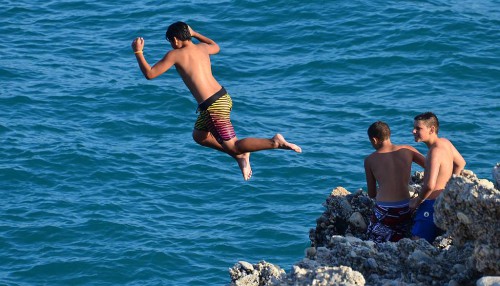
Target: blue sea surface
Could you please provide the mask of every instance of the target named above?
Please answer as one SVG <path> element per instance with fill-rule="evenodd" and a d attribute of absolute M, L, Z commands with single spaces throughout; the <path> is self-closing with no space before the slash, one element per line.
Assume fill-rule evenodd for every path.
<path fill-rule="evenodd" d="M 491 179 L 491 169 L 500 159 L 500 2 L 496 0 L 349 1 L 290 0 L 214 1 L 49 1 L 3 0 L 0 6 L 0 141 L 0 285 L 227 285 L 230 281 L 228 269 L 241 259 L 253 263 L 263 260 L 279 265 L 288 272 L 309 245 L 308 233 L 323 210 L 322 204 L 332 189 L 340 185 L 351 191 L 365 188 L 363 159 L 373 151 L 365 132 L 373 121 L 383 120 L 391 126 L 393 144 L 410 144 L 425 154 L 427 149 L 423 143 L 415 143 L 411 134 L 414 116 L 425 111 L 435 111 L 441 123 L 440 136 L 450 139 L 467 161 L 467 168 L 482 178 Z M 171 48 L 164 35 L 169 23 L 184 20 L 197 31 L 215 40 L 222 47 L 219 54 L 212 56 L 213 73 L 233 98 L 232 122 L 239 137 L 272 137 L 277 131 L 304 149 L 302 154 L 280 149 L 252 153 L 253 178 L 245 183 L 235 161 L 225 154 L 197 145 L 190 136 L 196 117 L 196 103 L 174 69 L 149 82 L 141 74 L 130 45 L 137 35 L 145 38 L 145 58 L 153 65 Z"/>

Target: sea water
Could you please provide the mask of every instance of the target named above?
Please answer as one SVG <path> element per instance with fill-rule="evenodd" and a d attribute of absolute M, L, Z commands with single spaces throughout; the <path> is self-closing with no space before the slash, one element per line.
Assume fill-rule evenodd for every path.
<path fill-rule="evenodd" d="M 467 161 L 467 167 L 481 178 L 491 179 L 491 169 L 500 159 L 500 2 L 495 0 L 453 1 L 298 1 L 292 0 L 216 1 L 3 1 L 0 6 L 0 194 L 0 285 L 224 285 L 230 282 L 228 269 L 241 259 L 254 264 L 263 259 L 287 270 L 303 257 L 303 250 L 309 246 L 308 232 L 323 209 L 321 205 L 332 189 L 340 185 L 352 192 L 365 187 L 363 159 L 373 151 L 365 132 L 373 121 L 382 120 L 391 126 L 393 143 L 412 145 L 425 154 L 425 144 L 415 143 L 411 134 L 414 115 L 433 110 L 442 123 L 439 135 L 450 139 Z M 238 137 L 272 137 L 277 131 L 304 149 L 302 154 L 278 149 L 251 154 L 253 178 L 245 183 L 235 161 L 227 155 L 195 144 L 190 134 L 196 118 L 196 103 L 173 68 L 152 82 L 142 77 L 130 45 L 135 36 L 145 37 L 144 57 L 153 65 L 171 48 L 164 35 L 169 23 L 185 20 L 193 29 L 215 40 L 222 47 L 219 54 L 212 56 L 213 74 L 232 96 L 234 104 L 232 118 Z"/>

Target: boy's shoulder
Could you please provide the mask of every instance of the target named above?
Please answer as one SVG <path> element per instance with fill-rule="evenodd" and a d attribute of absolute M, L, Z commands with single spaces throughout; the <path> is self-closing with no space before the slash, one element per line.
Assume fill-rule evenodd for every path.
<path fill-rule="evenodd" d="M 444 149 L 448 149 L 452 144 L 449 140 L 443 137 L 439 137 L 436 141 L 436 144 L 433 144 L 430 149 L 437 150 Z"/>
<path fill-rule="evenodd" d="M 367 156 L 366 156 L 364 161 L 366 162 L 364 163 L 369 163 L 374 160 L 375 160 L 375 157 L 379 154 L 381 154 L 377 151 L 375 151 L 373 152 Z"/>
<path fill-rule="evenodd" d="M 413 151 L 413 152 L 417 151 L 416 148 L 412 147 L 414 146 L 406 145 L 396 145 L 398 146 L 398 150 L 402 150 Z"/>

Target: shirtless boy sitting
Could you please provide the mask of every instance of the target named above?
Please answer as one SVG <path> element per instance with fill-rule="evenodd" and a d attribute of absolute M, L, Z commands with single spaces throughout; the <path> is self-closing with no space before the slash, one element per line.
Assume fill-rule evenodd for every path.
<path fill-rule="evenodd" d="M 435 114 L 431 111 L 415 116 L 413 134 L 416 142 L 424 142 L 429 149 L 425 159 L 425 168 L 422 188 L 418 196 L 411 201 L 410 208 L 414 209 L 418 208 L 415 218 L 415 222 L 412 231 L 413 239 L 423 238 L 432 243 L 441 230 L 433 222 L 434 204 L 435 200 L 441 193 L 444 189 L 452 174 L 459 175 L 464 168 L 466 162 L 451 142 L 447 138 L 438 138 L 439 122 Z"/>
<path fill-rule="evenodd" d="M 186 23 L 177 22 L 167 27 L 166 38 L 174 49 L 166 53 L 164 57 L 151 67 L 146 60 L 143 53 L 144 39 L 139 37 L 133 41 L 132 46 L 139 66 L 144 76 L 149 80 L 159 76 L 174 66 L 188 88 L 198 103 L 198 110 L 199 114 L 193 130 L 193 138 L 198 144 L 224 152 L 233 157 L 237 162 L 245 180 L 250 179 L 252 172 L 250 164 L 250 152 L 271 149 L 288 149 L 300 153 L 300 147 L 285 140 L 282 135 L 278 134 L 269 139 L 253 138 L 237 139 L 235 132 L 230 120 L 230 114 L 232 107 L 232 102 L 231 98 L 224 88 L 219 84 L 212 74 L 210 56 L 218 53 L 220 49 L 217 43 L 205 36 L 192 30 Z M 192 42 L 193 37 L 201 43 L 196 44 Z"/>
<path fill-rule="evenodd" d="M 365 172 L 369 197 L 377 199 L 367 232 L 369 235 L 369 239 L 379 243 L 389 241 L 395 242 L 405 237 L 409 237 L 412 220 L 412 214 L 409 207 L 410 197 L 408 187 L 411 174 L 411 168 L 413 161 L 424 168 L 425 157 L 414 148 L 407 145 L 396 145 L 391 143 L 390 137 L 391 133 L 389 127 L 385 122 L 377 121 L 368 128 L 368 136 L 371 143 L 376 151 L 369 155 L 364 162 Z"/>

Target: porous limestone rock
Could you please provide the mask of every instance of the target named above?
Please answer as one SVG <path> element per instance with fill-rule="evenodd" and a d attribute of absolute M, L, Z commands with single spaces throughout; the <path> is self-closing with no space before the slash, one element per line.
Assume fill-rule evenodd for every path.
<path fill-rule="evenodd" d="M 354 271 L 349 267 L 343 266 L 335 267 L 322 265 L 313 260 L 305 259 L 292 267 L 291 278 L 294 284 L 290 285 L 309 285 L 320 286 L 339 285 L 346 286 L 365 285 L 365 280 L 362 274 L 356 271 Z"/>
<path fill-rule="evenodd" d="M 244 261 L 240 261 L 233 266 L 233 267 L 229 269 L 231 280 L 231 286 L 276 286 L 281 285 L 281 281 L 286 280 L 286 272 L 279 267 L 265 261 L 261 261 L 257 264 L 253 265 Z"/>
<path fill-rule="evenodd" d="M 500 274 L 500 191 L 494 187 L 493 183 L 487 180 L 479 179 L 472 173 L 465 176 L 454 176 L 448 183 L 446 188 L 441 194 L 436 201 L 434 219 L 437 226 L 447 230 L 447 235 L 453 237 L 454 243 L 459 244 L 469 241 L 473 243 L 475 248 L 473 253 L 476 269 L 482 273 L 496 275 Z"/>
<path fill-rule="evenodd" d="M 316 221 L 316 228 L 310 230 L 311 247 L 306 249 L 304 258 L 293 266 L 288 275 L 278 267 L 263 261 L 256 265 L 240 262 L 230 269 L 231 285 L 245 286 L 344 285 L 406 286 L 429 285 L 467 286 L 482 285 L 498 285 L 500 250 L 499 243 L 500 201 L 499 192 L 492 182 L 478 179 L 472 171 L 464 170 L 461 175 L 451 179 L 445 190 L 435 204 L 435 222 L 447 232 L 436 239 L 432 245 L 422 239 L 414 241 L 406 238 L 396 242 L 375 243 L 366 239 L 361 221 L 368 222 L 374 203 L 365 193 L 359 191 L 352 193 L 341 187 L 336 187 L 323 205 L 326 209 Z M 423 173 L 417 171 L 411 178 L 410 188 L 417 191 L 421 188 Z M 498 163 L 496 169 L 500 168 Z"/>
<path fill-rule="evenodd" d="M 369 222 L 369 218 L 373 211 L 374 201 L 367 196 L 365 192 L 359 191 L 350 194 L 346 189 L 337 186 L 323 204 L 326 209 L 320 217 L 316 220 L 316 228 L 310 230 L 309 236 L 313 247 L 315 247 L 327 245 L 332 236 L 337 235 L 352 235 L 357 237 L 366 238 L 366 229 Z"/>
<path fill-rule="evenodd" d="M 477 281 L 476 286 L 500 286 L 500 276 L 487 276 L 483 277 Z"/>
<path fill-rule="evenodd" d="M 371 241 L 363 240 L 353 237 L 334 236 L 327 247 L 318 247 L 316 255 L 313 259 L 321 265 L 336 266 L 347 266 L 356 271 L 362 273 L 366 280 L 366 285 L 385 285 L 380 281 L 398 281 L 402 285 L 410 285 L 414 283 L 422 285 L 444 285 L 453 279 L 461 285 L 470 285 L 467 281 L 474 281 L 478 274 L 473 268 L 468 258 L 472 255 L 473 247 L 469 244 L 459 247 L 451 246 L 445 251 L 441 251 L 424 240 L 413 241 L 409 239 L 403 239 L 396 243 L 390 242 L 377 244 Z"/>

